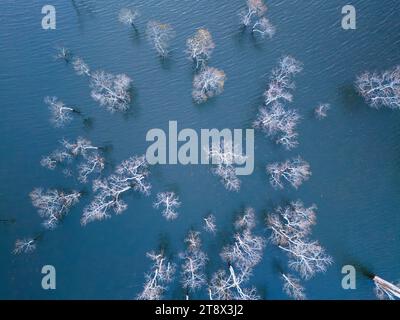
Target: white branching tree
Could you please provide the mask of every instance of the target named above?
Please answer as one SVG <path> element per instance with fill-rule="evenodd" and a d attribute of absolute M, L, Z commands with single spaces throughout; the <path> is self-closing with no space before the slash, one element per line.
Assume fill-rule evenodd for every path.
<path fill-rule="evenodd" d="M 55 56 L 55 59 L 58 60 L 62 60 L 66 62 L 69 62 L 71 60 L 72 56 L 72 52 L 68 49 L 64 47 L 59 47 L 58 49 L 57 47 L 57 52 Z"/>
<path fill-rule="evenodd" d="M 148 40 L 154 47 L 160 57 L 165 58 L 169 55 L 169 49 L 171 40 L 175 37 L 175 32 L 171 25 L 162 23 L 155 21 L 148 22 L 146 32 Z"/>
<path fill-rule="evenodd" d="M 37 208 L 40 216 L 45 219 L 43 226 L 47 229 L 52 229 L 56 228 L 63 218 L 69 211 L 72 206 L 78 203 L 82 193 L 75 191 L 69 192 L 69 193 L 57 190 L 50 190 L 44 191 L 40 188 L 35 188 L 30 194 L 30 196 L 33 206 Z"/>
<path fill-rule="evenodd" d="M 138 300 L 161 300 L 166 289 L 167 284 L 171 282 L 173 278 L 176 269 L 174 264 L 169 261 L 165 256 L 163 252 L 156 253 L 154 252 L 147 253 L 147 257 L 151 259 L 153 263 L 151 267 L 149 272 L 145 276 L 145 282 L 143 288 L 143 290 L 137 297 Z"/>
<path fill-rule="evenodd" d="M 82 163 L 78 167 L 78 180 L 83 183 L 87 183 L 89 175 L 96 173 L 101 173 L 105 166 L 105 159 L 100 155 L 99 151 L 101 148 L 93 145 L 91 141 L 81 137 L 78 137 L 76 141 L 71 142 L 64 139 L 60 142 L 63 147 L 54 151 L 49 155 L 42 158 L 40 163 L 44 167 L 53 170 L 60 164 L 67 162 L 74 158 L 82 157 Z"/>
<path fill-rule="evenodd" d="M 179 213 L 175 210 L 180 207 L 181 204 L 177 195 L 173 192 L 163 192 L 157 194 L 157 198 L 153 205 L 156 208 L 163 207 L 162 214 L 166 220 L 173 220 L 177 218 Z"/>
<path fill-rule="evenodd" d="M 314 110 L 315 117 L 320 120 L 326 118 L 328 114 L 326 113 L 328 112 L 330 108 L 330 104 L 325 103 L 323 104 L 319 104 Z"/>
<path fill-rule="evenodd" d="M 103 71 L 96 71 L 91 74 L 90 82 L 90 86 L 92 90 L 91 95 L 94 100 L 100 103 L 101 106 L 105 106 L 108 111 L 112 112 L 121 111 L 126 111 L 129 107 L 131 100 L 131 92 L 130 92 L 132 80 L 127 75 L 123 74 L 114 75 Z"/>
<path fill-rule="evenodd" d="M 205 102 L 209 99 L 222 93 L 224 88 L 226 77 L 225 73 L 221 70 L 211 67 L 206 67 L 194 76 L 193 85 L 192 97 L 196 103 L 201 103 Z"/>
<path fill-rule="evenodd" d="M 29 253 L 33 252 L 36 248 L 37 239 L 35 238 L 25 238 L 23 239 L 18 239 L 16 240 L 13 252 L 15 255 L 23 253 Z"/>
<path fill-rule="evenodd" d="M 105 166 L 105 159 L 98 154 L 99 153 L 95 153 L 92 155 L 86 156 L 84 162 L 79 165 L 78 168 L 78 180 L 82 183 L 87 183 L 88 181 L 88 177 L 92 174 L 96 173 L 98 174 L 102 172 Z"/>
<path fill-rule="evenodd" d="M 138 10 L 137 10 L 133 8 L 122 8 L 119 13 L 118 20 L 123 24 L 131 26 L 134 28 L 135 28 L 135 22 L 140 15 Z"/>
<path fill-rule="evenodd" d="M 260 19 L 253 25 L 252 32 L 255 33 L 260 34 L 262 38 L 266 38 L 267 37 L 272 38 L 274 35 L 276 31 L 276 29 L 266 17 L 264 17 Z"/>
<path fill-rule="evenodd" d="M 278 67 L 273 70 L 270 78 L 270 82 L 268 87 L 264 94 L 265 101 L 265 105 L 268 105 L 274 102 L 291 102 L 293 98 L 292 93 L 288 90 L 292 90 L 296 87 L 293 81 L 293 76 L 298 73 L 302 71 L 302 64 L 294 58 L 290 56 L 285 56 L 280 59 Z"/>
<path fill-rule="evenodd" d="M 212 214 L 210 214 L 202 220 L 204 220 L 204 227 L 203 225 L 204 230 L 210 233 L 215 234 L 217 230 L 216 223 L 216 219 L 214 215 Z"/>
<path fill-rule="evenodd" d="M 127 209 L 127 205 L 121 198 L 123 194 L 131 190 L 139 192 L 146 195 L 150 194 L 151 185 L 147 180 L 149 173 L 148 168 L 148 164 L 144 156 L 139 157 L 135 156 L 122 162 L 116 169 L 115 173 L 104 179 L 98 179 L 93 182 L 93 189 L 97 194 L 94 199 L 84 210 L 81 220 L 81 224 L 85 225 L 90 222 L 97 220 L 102 220 L 110 217 L 109 211 L 112 210 L 118 215 Z"/>
<path fill-rule="evenodd" d="M 378 299 L 383 300 L 400 300 L 400 282 L 396 284 L 391 283 L 375 275 L 373 279 L 375 286 L 375 293 Z"/>
<path fill-rule="evenodd" d="M 296 127 L 300 119 L 300 117 L 297 111 L 293 109 L 285 109 L 283 105 L 276 102 L 271 105 L 260 108 L 257 118 L 253 123 L 253 127 L 263 131 L 267 135 L 273 138 L 277 144 L 283 145 L 286 149 L 290 150 L 298 145 L 298 135 L 296 131 Z"/>
<path fill-rule="evenodd" d="M 82 58 L 76 57 L 74 59 L 72 64 L 75 71 L 78 75 L 85 75 L 90 77 L 90 69 L 89 67 Z"/>
<path fill-rule="evenodd" d="M 79 114 L 79 111 L 72 107 L 66 105 L 56 97 L 55 96 L 51 97 L 47 96 L 44 99 L 44 101 L 47 105 L 52 114 L 51 121 L 55 127 L 61 127 L 73 120 L 73 114 Z"/>
<path fill-rule="evenodd" d="M 311 175 L 310 165 L 299 156 L 290 160 L 280 163 L 273 163 L 267 166 L 267 172 L 270 176 L 270 182 L 273 187 L 277 189 L 283 189 L 285 180 L 290 183 L 293 187 L 297 189 L 303 182 L 308 180 Z"/>
<path fill-rule="evenodd" d="M 253 268 L 261 261 L 262 253 L 266 243 L 264 237 L 256 236 L 252 232 L 255 225 L 255 214 L 253 208 L 249 208 L 235 221 L 235 227 L 237 231 L 235 235 L 233 244 L 225 246 L 220 254 L 222 259 L 228 264 L 228 272 L 224 270 L 220 270 L 215 273 L 212 278 L 209 287 L 209 298 L 212 300 L 224 300 L 228 299 L 237 300 L 254 300 L 259 299 L 255 288 L 246 288 L 245 285 L 251 275 Z"/>
<path fill-rule="evenodd" d="M 250 25 L 253 21 L 255 19 L 257 19 L 261 17 L 265 14 L 267 10 L 267 6 L 263 3 L 263 0 L 247 0 L 246 3 L 247 4 L 247 8 L 239 12 L 240 21 L 242 25 L 246 27 Z"/>
<path fill-rule="evenodd" d="M 300 280 L 289 274 L 282 274 L 283 286 L 283 291 L 290 297 L 296 300 L 306 300 L 305 290 L 303 286 L 301 285 Z"/>
<path fill-rule="evenodd" d="M 212 170 L 215 175 L 219 176 L 221 181 L 224 185 L 227 190 L 232 191 L 239 191 L 241 183 L 240 179 L 237 177 L 235 165 L 243 163 L 247 158 L 239 150 L 238 146 L 235 145 L 230 141 L 223 140 L 219 145 L 212 145 L 210 150 L 206 150 L 212 163 L 216 165 Z"/>
<path fill-rule="evenodd" d="M 215 47 L 211 34 L 206 28 L 201 28 L 196 31 L 195 35 L 186 40 L 187 49 L 186 51 L 190 59 L 192 59 L 196 64 L 196 68 L 203 67 L 206 63 L 210 57 Z"/>
<path fill-rule="evenodd" d="M 400 65 L 380 73 L 365 72 L 358 77 L 355 84 L 357 89 L 361 96 L 363 96 L 366 101 L 371 107 L 378 108 L 384 106 L 393 109 L 400 109 Z"/>
<path fill-rule="evenodd" d="M 333 264 L 333 259 L 325 253 L 324 248 L 316 241 L 309 240 L 308 237 L 311 231 L 311 226 L 315 224 L 315 216 L 316 206 L 314 205 L 306 209 L 301 201 L 297 201 L 284 208 L 278 207 L 274 213 L 268 215 L 267 220 L 267 225 L 271 232 L 270 241 L 275 244 L 281 249 L 289 255 L 289 267 L 298 272 L 305 280 L 309 279 L 319 272 L 325 272 L 329 265 Z"/>
<path fill-rule="evenodd" d="M 195 231 L 190 231 L 188 235 L 185 239 L 186 246 L 186 250 L 179 255 L 183 262 L 181 269 L 181 283 L 183 287 L 186 291 L 186 298 L 188 301 L 190 294 L 201 288 L 202 286 L 206 284 L 205 267 L 207 260 L 207 255 L 202 251 L 201 244 L 200 233 Z"/>

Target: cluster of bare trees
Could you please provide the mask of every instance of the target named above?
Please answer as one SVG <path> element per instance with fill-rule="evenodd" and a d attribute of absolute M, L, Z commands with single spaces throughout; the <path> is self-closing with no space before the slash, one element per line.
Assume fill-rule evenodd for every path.
<path fill-rule="evenodd" d="M 222 93 L 223 91 L 226 78 L 224 71 L 206 65 L 215 47 L 211 34 L 206 28 L 199 28 L 193 36 L 186 40 L 187 48 L 186 52 L 191 60 L 193 60 L 196 65 L 196 73 L 193 80 L 193 87 L 192 94 L 193 100 L 197 103 L 201 103 L 205 102 L 209 99 Z"/>
<path fill-rule="evenodd" d="M 214 174 L 220 177 L 220 181 L 224 184 L 225 188 L 230 191 L 239 191 L 241 183 L 240 179 L 237 177 L 236 172 L 235 164 L 243 163 L 246 158 L 239 150 L 238 146 L 234 145 L 231 141 L 224 140 L 218 145 L 213 144 L 208 152 L 211 163 L 216 165 L 212 170 Z"/>
<path fill-rule="evenodd" d="M 400 66 L 397 66 L 389 70 L 384 71 L 380 73 L 374 72 L 365 72 L 358 76 L 355 85 L 357 90 L 370 106 L 374 108 L 379 108 L 382 106 L 394 109 L 400 109 Z"/>
<path fill-rule="evenodd" d="M 41 188 L 36 188 L 29 194 L 33 206 L 37 209 L 39 214 L 44 220 L 42 224 L 45 229 L 50 230 L 55 229 L 69 212 L 72 207 L 78 203 L 83 193 L 73 190 L 68 192 L 63 190 L 51 189 L 45 191 Z M 29 253 L 33 252 L 37 248 L 37 243 L 41 236 L 42 233 L 34 237 L 25 238 L 16 240 L 13 252 L 14 254 Z"/>
<path fill-rule="evenodd" d="M 93 145 L 91 141 L 81 137 L 78 137 L 76 141 L 70 142 L 64 139 L 60 141 L 61 147 L 53 152 L 49 155 L 42 157 L 40 164 L 48 169 L 53 170 L 58 166 L 65 163 L 69 163 L 73 159 L 81 158 L 81 162 L 78 166 L 78 180 L 82 183 L 87 183 L 89 176 L 93 174 L 100 174 L 103 170 L 105 166 L 105 160 L 99 152 L 102 148 Z M 68 169 L 66 173 L 71 173 Z"/>
<path fill-rule="evenodd" d="M 236 219 L 235 224 L 236 232 L 234 236 L 233 243 L 224 247 L 220 255 L 222 259 L 227 265 L 227 270 L 222 269 L 213 274 L 209 286 L 209 298 L 212 300 L 254 300 L 259 298 L 255 288 L 246 285 L 252 273 L 253 268 L 261 261 L 263 251 L 266 244 L 264 237 L 254 235 L 253 230 L 255 226 L 255 211 L 251 208 L 247 208 L 243 214 Z"/>
<path fill-rule="evenodd" d="M 93 200 L 88 206 L 84 208 L 83 214 L 81 220 L 81 224 L 85 225 L 90 222 L 97 220 L 102 220 L 110 217 L 109 211 L 113 211 L 118 215 L 127 209 L 127 204 L 122 200 L 122 195 L 132 190 L 146 195 L 150 194 L 151 185 L 147 180 L 149 173 L 148 164 L 144 156 L 134 156 L 118 165 L 114 173 L 107 178 L 94 180 L 93 185 L 93 191 L 97 193 Z"/>
<path fill-rule="evenodd" d="M 295 109 L 286 109 L 283 103 L 292 101 L 293 97 L 291 92 L 295 87 L 293 80 L 293 76 L 301 71 L 302 67 L 301 63 L 292 57 L 288 56 L 284 56 L 279 62 L 279 66 L 273 70 L 270 78 L 270 82 L 268 87 L 264 93 L 264 106 L 260 108 L 259 114 L 253 125 L 255 128 L 259 129 L 275 140 L 277 144 L 283 145 L 288 150 L 298 146 L 296 127 L 301 117 Z"/>
<path fill-rule="evenodd" d="M 268 215 L 267 220 L 267 226 L 271 231 L 270 241 L 275 244 L 281 249 L 289 255 L 289 267 L 300 274 L 301 277 L 307 280 L 314 276 L 317 272 L 325 272 L 330 264 L 334 261 L 330 256 L 325 253 L 325 249 L 320 245 L 318 241 L 309 239 L 311 228 L 316 222 L 316 205 L 306 208 L 301 201 L 295 201 L 284 207 L 280 207 L 276 208 L 275 212 Z"/>
<path fill-rule="evenodd" d="M 272 38 L 276 31 L 276 29 L 271 23 L 268 18 L 264 16 L 267 10 L 267 6 L 264 4 L 263 0 L 247 0 L 246 2 L 247 8 L 240 11 L 239 14 L 241 24 L 245 27 L 250 27 L 253 34 L 259 34 L 262 38 L 267 37 Z"/>

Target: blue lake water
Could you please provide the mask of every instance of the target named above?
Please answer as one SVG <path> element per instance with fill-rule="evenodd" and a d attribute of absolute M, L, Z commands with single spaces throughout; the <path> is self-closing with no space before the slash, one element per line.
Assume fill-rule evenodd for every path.
<path fill-rule="evenodd" d="M 340 26 L 343 1 L 269 0 L 267 16 L 278 30 L 272 40 L 258 41 L 240 32 L 237 13 L 245 4 L 244 0 L 157 0 L 117 1 L 101 0 L 51 1 L 57 10 L 57 29 L 49 32 L 41 29 L 41 7 L 49 1 L 20 1 L 2 0 L 0 6 L 0 199 L 0 218 L 14 217 L 17 223 L 10 225 L 0 224 L 0 299 L 133 299 L 140 291 L 150 262 L 145 256 L 146 252 L 165 245 L 175 262 L 179 263 L 177 253 L 184 249 L 183 238 L 190 228 L 201 229 L 203 217 L 210 212 L 214 213 L 220 231 L 215 238 L 204 233 L 202 239 L 210 260 L 207 270 L 211 273 L 223 265 L 218 253 L 232 235 L 234 215 L 246 206 L 254 207 L 257 213 L 259 234 L 268 235 L 263 221 L 266 212 L 285 201 L 300 199 L 307 205 L 318 205 L 317 223 L 311 236 L 319 240 L 336 262 L 325 273 L 303 282 L 310 299 L 374 299 L 373 283 L 359 271 L 364 268 L 390 281 L 400 279 L 400 111 L 370 109 L 354 92 L 353 85 L 356 75 L 365 70 L 382 70 L 400 63 L 400 2 L 396 0 L 352 1 L 357 10 L 357 30 L 344 31 Z M 56 171 L 47 170 L 39 165 L 41 157 L 56 149 L 61 138 L 88 137 L 94 144 L 111 145 L 106 173 L 112 172 L 112 166 L 133 155 L 144 154 L 148 145 L 144 138 L 150 128 L 167 128 L 169 120 L 177 120 L 179 128 L 249 128 L 254 120 L 271 70 L 283 54 L 290 54 L 304 63 L 304 70 L 295 79 L 297 86 L 291 106 L 299 110 L 303 118 L 299 128 L 299 147 L 289 152 L 277 146 L 260 133 L 256 134 L 255 172 L 243 178 L 240 193 L 228 192 L 211 172 L 209 166 L 155 166 L 151 168 L 152 196 L 144 197 L 133 194 L 124 197 L 129 207 L 122 215 L 81 227 L 79 222 L 82 211 L 92 197 L 89 185 L 84 186 Z M 129 115 L 111 114 L 91 99 L 87 79 L 75 75 L 71 67 L 53 59 L 57 45 L 65 45 L 95 69 L 128 74 L 134 81 L 134 98 Z M 15 256 L 11 254 L 16 239 L 34 235 L 41 231 L 41 219 L 30 202 L 28 193 L 37 186 L 45 188 L 86 188 L 89 192 L 56 230 L 46 233 L 33 254 Z M 194 105 L 191 96 L 193 69 L 184 52 L 186 39 L 199 27 L 208 27 L 217 45 L 209 64 L 225 71 L 227 78 L 223 94 L 203 105 Z M 298 189 L 273 190 L 268 181 L 264 165 L 274 161 L 281 161 L 299 154 L 312 165 L 312 177 Z M 270 243 L 250 280 L 264 299 L 286 299 L 276 267 L 277 263 L 287 269 L 287 257 Z M 68 104 L 76 105 L 94 120 L 91 127 L 85 127 L 79 119 L 59 130 L 49 124 L 49 113 L 42 99 L 47 95 L 55 95 Z M 153 19 L 172 24 L 176 31 L 168 63 L 160 62 L 144 35 L 146 22 Z M 151 206 L 158 191 L 176 190 L 182 202 L 179 219 L 169 223 Z M 141 11 L 137 34 L 117 21 L 118 11 L 126 5 L 133 5 Z M 346 263 L 358 266 L 357 290 L 343 290 L 341 269 Z M 57 290 L 41 289 L 41 268 L 49 263 L 57 269 Z M 312 117 L 313 108 L 320 102 L 330 103 L 332 107 L 326 120 L 318 121 Z M 164 298 L 183 299 L 183 294 L 176 277 Z M 207 292 L 203 291 L 196 297 L 205 298 Z"/>

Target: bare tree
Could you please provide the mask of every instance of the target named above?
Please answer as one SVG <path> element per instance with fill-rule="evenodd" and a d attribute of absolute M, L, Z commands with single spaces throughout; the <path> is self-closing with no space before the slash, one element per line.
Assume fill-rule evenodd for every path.
<path fill-rule="evenodd" d="M 215 68 L 211 67 L 205 67 L 199 74 L 195 75 L 193 82 L 193 86 L 192 97 L 196 103 L 202 103 L 213 97 L 218 95 L 223 92 L 224 86 L 226 80 L 226 76 L 224 72 Z"/>
<path fill-rule="evenodd" d="M 397 109 L 400 108 L 400 65 L 381 73 L 373 72 L 375 73 L 365 72 L 358 77 L 355 84 L 357 90 L 370 106 L 376 108 L 383 106 L 393 109 Z"/>
<path fill-rule="evenodd" d="M 60 164 L 66 162 L 70 162 L 71 158 L 76 158 L 80 156 L 83 158 L 83 162 L 78 167 L 78 180 L 82 183 L 86 183 L 90 174 L 102 172 L 105 166 L 105 160 L 99 153 L 100 147 L 94 146 L 91 141 L 81 137 L 78 137 L 76 141 L 71 142 L 64 139 L 60 142 L 63 147 L 54 151 L 49 155 L 42 158 L 40 163 L 44 167 L 53 170 Z M 68 174 L 72 173 L 69 169 Z"/>
<path fill-rule="evenodd" d="M 68 49 L 64 47 L 59 47 L 58 49 L 57 47 L 57 52 L 55 56 L 55 59 L 58 60 L 62 60 L 66 62 L 69 62 L 71 60 L 72 56 L 72 52 Z"/>
<path fill-rule="evenodd" d="M 307 238 L 310 232 L 311 225 L 315 224 L 315 214 L 316 206 L 314 205 L 306 209 L 301 202 L 297 201 L 284 208 L 278 207 L 275 213 L 268 215 L 267 220 L 267 225 L 271 232 L 270 241 L 275 244 L 281 249 L 289 255 L 289 267 L 298 272 L 305 279 L 309 279 L 319 272 L 325 272 L 328 266 L 333 263 L 332 258 L 326 254 L 324 248 L 316 241 L 312 241 Z"/>
<path fill-rule="evenodd" d="M 53 170 L 60 164 L 71 159 L 71 154 L 70 154 L 64 150 L 54 150 L 50 155 L 42 157 L 42 158 L 40 162 L 41 166 L 42 166 L 51 170 Z"/>
<path fill-rule="evenodd" d="M 194 36 L 186 40 L 187 49 L 186 51 L 189 56 L 196 64 L 196 68 L 199 68 L 200 66 L 204 66 L 210 57 L 215 47 L 211 34 L 208 30 L 204 28 L 199 28 L 196 32 Z"/>
<path fill-rule="evenodd" d="M 90 222 L 97 220 L 102 220 L 110 217 L 109 211 L 112 210 L 118 215 L 127 209 L 127 205 L 121 198 L 123 194 L 131 190 L 137 191 L 146 195 L 149 195 L 151 186 L 147 179 L 149 173 L 148 168 L 148 164 L 144 156 L 139 157 L 135 156 L 122 162 L 117 168 L 114 174 L 104 179 L 98 179 L 93 182 L 93 189 L 97 194 L 94 199 L 84 210 L 81 220 L 81 224 L 85 225 Z"/>
<path fill-rule="evenodd" d="M 36 248 L 36 245 L 37 239 L 33 238 L 25 238 L 23 239 L 17 239 L 15 243 L 15 248 L 14 246 L 13 254 L 17 255 L 18 254 L 25 253 L 29 253 L 33 252 Z"/>
<path fill-rule="evenodd" d="M 169 52 L 170 42 L 175 36 L 175 32 L 171 25 L 162 23 L 155 21 L 151 21 L 147 23 L 147 28 L 146 32 L 147 36 L 149 42 L 153 45 L 160 57 L 165 58 L 168 56 Z"/>
<path fill-rule="evenodd" d="M 156 208 L 163 207 L 162 214 L 167 220 L 173 220 L 177 218 L 178 217 L 178 213 L 176 212 L 176 208 L 179 208 L 181 204 L 177 195 L 173 192 L 163 192 L 157 194 L 157 199 L 154 203 L 153 206 Z"/>
<path fill-rule="evenodd" d="M 85 75 L 90 77 L 90 69 L 88 65 L 84 62 L 84 60 L 78 57 L 76 57 L 73 61 L 73 63 L 72 64 L 75 71 L 78 75 Z"/>
<path fill-rule="evenodd" d="M 30 196 L 33 206 L 37 208 L 40 216 L 45 219 L 43 226 L 48 229 L 52 229 L 56 228 L 65 215 L 67 214 L 72 206 L 78 203 L 81 196 L 81 192 L 74 191 L 67 193 L 62 191 L 54 190 L 48 190 L 45 192 L 40 188 L 35 188 L 30 194 Z"/>
<path fill-rule="evenodd" d="M 300 117 L 297 111 L 293 109 L 286 110 L 281 104 L 276 102 L 269 106 L 260 108 L 257 118 L 253 123 L 253 127 L 262 130 L 267 135 L 273 138 L 277 144 L 283 145 L 286 149 L 290 150 L 298 145 L 298 135 L 296 131 L 296 127 L 300 119 Z"/>
<path fill-rule="evenodd" d="M 327 112 L 328 112 L 330 108 L 330 104 L 324 103 L 326 104 L 319 104 L 314 110 L 315 117 L 320 120 L 326 118 L 327 116 Z"/>
<path fill-rule="evenodd" d="M 145 276 L 145 282 L 143 288 L 143 290 L 137 297 L 138 300 L 161 300 L 164 293 L 167 288 L 166 285 L 172 281 L 173 276 L 175 272 L 175 265 L 167 260 L 163 252 L 156 253 L 154 252 L 147 253 L 147 257 L 151 259 L 153 263 L 151 267 L 149 272 Z"/>
<path fill-rule="evenodd" d="M 253 235 L 252 230 L 255 225 L 255 214 L 253 208 L 248 208 L 235 222 L 235 227 L 237 231 L 234 236 L 234 242 L 230 245 L 225 246 L 220 254 L 222 259 L 228 264 L 228 273 L 224 270 L 220 270 L 215 273 L 212 278 L 209 287 L 209 296 L 211 300 L 231 299 L 236 300 L 255 300 L 260 298 L 256 292 L 255 288 L 245 288 L 246 283 L 251 275 L 253 268 L 261 261 L 262 253 L 266 243 L 263 237 Z"/>
<path fill-rule="evenodd" d="M 209 287 L 209 296 L 210 300 L 257 300 L 260 298 L 257 293 L 255 288 L 253 287 L 248 288 L 244 286 L 249 276 L 248 272 L 237 275 L 232 265 L 229 265 L 228 269 L 229 273 L 224 270 L 220 270 L 213 274 Z"/>
<path fill-rule="evenodd" d="M 282 274 L 282 279 L 284 283 L 283 286 L 283 291 L 290 297 L 291 297 L 296 300 L 304 300 L 306 299 L 305 290 L 303 286 L 301 285 L 300 280 L 289 274 Z"/>
<path fill-rule="evenodd" d="M 129 107 L 131 99 L 131 94 L 130 92 L 132 80 L 128 76 L 124 74 L 113 75 L 109 73 L 102 71 L 96 71 L 92 73 L 90 80 L 91 95 L 94 100 L 100 103 L 101 106 L 105 106 L 107 110 L 111 112 L 122 111 L 126 111 Z"/>
<path fill-rule="evenodd" d="M 230 191 L 238 191 L 240 188 L 241 182 L 236 173 L 235 164 L 243 163 L 246 158 L 239 150 L 238 146 L 233 145 L 232 141 L 228 141 L 224 140 L 220 145 L 212 145 L 210 150 L 206 150 L 212 163 L 217 165 L 211 171 L 216 175 L 220 177 L 220 181 L 224 184 L 225 188 Z"/>
<path fill-rule="evenodd" d="M 67 140 L 63 139 L 61 142 L 62 146 L 63 146 L 65 151 L 69 153 L 70 155 L 75 157 L 80 155 L 84 157 L 87 157 L 91 151 L 96 151 L 100 149 L 99 147 L 93 145 L 92 142 L 87 139 L 82 137 L 78 137 L 76 141 L 70 142 Z"/>
<path fill-rule="evenodd" d="M 266 6 L 263 2 L 263 0 L 246 0 L 247 8 L 243 10 L 239 13 L 240 20 L 243 26 L 249 26 L 252 22 L 254 18 L 258 18 L 263 16 L 267 10 Z"/>
<path fill-rule="evenodd" d="M 105 159 L 102 157 L 97 153 L 93 154 L 95 155 L 92 155 L 85 157 L 85 161 L 81 164 L 79 165 L 78 170 L 78 180 L 82 183 L 87 183 L 88 179 L 88 176 L 94 173 L 101 173 L 103 170 L 105 166 Z"/>
<path fill-rule="evenodd" d="M 187 237 L 185 238 L 186 248 L 185 252 L 179 254 L 180 258 L 184 260 L 182 265 L 181 278 L 181 282 L 183 287 L 186 291 L 186 299 L 189 300 L 189 294 L 195 291 L 201 287 L 206 284 L 206 277 L 204 271 L 205 266 L 207 261 L 207 256 L 201 249 L 201 244 L 200 233 L 195 231 L 190 231 Z"/>
<path fill-rule="evenodd" d="M 55 127 L 60 127 L 64 126 L 68 122 L 72 121 L 73 117 L 71 116 L 75 113 L 77 114 L 80 112 L 75 109 L 71 107 L 67 106 L 55 96 L 53 97 L 45 96 L 44 101 L 47 105 L 52 114 L 51 121 Z"/>
<path fill-rule="evenodd" d="M 310 165 L 299 156 L 290 160 L 280 163 L 274 163 L 267 166 L 267 171 L 270 176 L 270 182 L 273 187 L 277 189 L 284 189 L 284 180 L 290 183 L 293 187 L 297 189 L 303 182 L 308 180 L 311 175 Z"/>
<path fill-rule="evenodd" d="M 262 38 L 268 37 L 271 38 L 273 37 L 276 31 L 276 29 L 267 18 L 264 17 L 260 19 L 253 25 L 252 32 L 260 34 Z"/>
<path fill-rule="evenodd" d="M 293 90 L 295 87 L 293 80 L 293 76 L 298 73 L 302 71 L 302 64 L 294 58 L 290 56 L 285 56 L 280 59 L 278 67 L 273 70 L 270 79 L 270 83 L 267 89 L 264 94 L 265 100 L 265 104 L 268 105 L 274 102 L 278 102 L 282 100 L 289 102 L 292 102 L 293 97 L 289 90 Z"/>
<path fill-rule="evenodd" d="M 215 234 L 217 230 L 216 223 L 216 219 L 214 215 L 211 214 L 209 215 L 203 219 L 204 221 L 204 230 L 213 234 Z"/>
<path fill-rule="evenodd" d="M 379 300 L 396 300 L 400 299 L 400 283 L 396 284 L 396 285 L 387 281 L 383 279 L 378 276 L 374 276 L 373 280 L 375 285 L 375 293 Z"/>
<path fill-rule="evenodd" d="M 136 19 L 140 16 L 139 11 L 133 8 L 124 8 L 120 10 L 118 18 L 121 23 L 127 25 L 129 25 L 135 28 L 135 23 Z"/>

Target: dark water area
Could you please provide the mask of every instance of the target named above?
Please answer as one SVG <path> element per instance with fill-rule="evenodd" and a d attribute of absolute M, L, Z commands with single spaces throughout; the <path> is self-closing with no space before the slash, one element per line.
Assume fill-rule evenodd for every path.
<path fill-rule="evenodd" d="M 180 263 L 177 254 L 184 249 L 183 239 L 191 228 L 201 229 L 204 216 L 211 212 L 215 215 L 219 231 L 215 237 L 202 233 L 204 248 L 210 260 L 206 270 L 210 274 L 224 265 L 218 252 L 232 238 L 234 217 L 244 207 L 251 206 L 256 210 L 258 222 L 257 233 L 268 237 L 264 222 L 264 216 L 276 206 L 291 200 L 301 199 L 306 205 L 318 205 L 317 222 L 312 234 L 335 260 L 326 273 L 303 282 L 309 299 L 374 299 L 373 284 L 360 270 L 366 270 L 394 282 L 400 278 L 400 110 L 372 109 L 355 93 L 353 85 L 356 75 L 366 70 L 384 70 L 400 63 L 400 2 L 396 0 L 369 1 L 357 0 L 351 1 L 357 10 L 357 29 L 346 31 L 341 28 L 342 1 L 270 0 L 267 15 L 278 31 L 271 40 L 256 39 L 240 30 L 237 12 L 246 5 L 244 0 L 228 0 L 52 1 L 57 10 L 57 30 L 41 30 L 43 1 L 18 1 L 2 0 L 0 6 L 0 177 L 0 219 L 12 217 L 17 221 L 12 225 L 0 224 L 0 299 L 132 299 L 141 291 L 145 273 L 151 265 L 145 253 L 163 245 L 176 263 Z M 299 147 L 287 152 L 258 131 L 255 142 L 255 169 L 253 175 L 241 177 L 242 185 L 239 193 L 227 191 L 206 165 L 162 165 L 150 167 L 151 197 L 134 194 L 124 196 L 129 207 L 123 214 L 82 227 L 79 222 L 82 212 L 93 196 L 90 184 L 82 185 L 72 178 L 65 177 L 60 170 L 50 171 L 40 166 L 40 158 L 56 149 L 61 138 L 73 140 L 82 135 L 96 144 L 112 146 L 107 154 L 106 176 L 113 171 L 114 166 L 131 156 L 144 154 L 149 144 L 145 139 L 147 131 L 153 128 L 167 129 L 169 120 L 177 120 L 179 128 L 250 128 L 256 116 L 269 75 L 281 56 L 289 54 L 302 61 L 304 69 L 295 79 L 294 101 L 289 106 L 298 109 L 303 118 L 299 126 Z M 129 114 L 111 114 L 91 99 L 87 79 L 76 75 L 71 66 L 54 60 L 55 47 L 65 45 L 76 55 L 84 58 L 91 67 L 113 73 L 125 73 L 133 79 L 134 96 Z M 34 253 L 16 256 L 11 253 L 16 239 L 34 235 L 42 230 L 40 217 L 27 196 L 35 187 L 85 189 L 87 193 L 56 230 L 45 233 Z M 195 105 L 191 97 L 193 66 L 184 53 L 186 39 L 200 27 L 209 28 L 216 46 L 209 64 L 225 71 L 227 78 L 224 93 L 204 104 Z M 277 269 L 288 270 L 286 255 L 273 245 L 267 244 L 262 262 L 255 268 L 251 281 L 263 299 L 286 299 Z M 299 155 L 311 164 L 312 177 L 298 189 L 274 190 L 269 183 L 265 165 Z M 145 26 L 150 19 L 172 24 L 176 32 L 169 61 L 161 62 L 145 38 Z M 42 100 L 47 95 L 55 95 L 68 104 L 76 106 L 92 120 L 85 126 L 79 117 L 63 128 L 54 128 L 49 121 L 49 112 Z M 156 194 L 168 190 L 177 192 L 182 203 L 178 220 L 167 222 L 152 205 Z M 118 22 L 118 10 L 131 4 L 141 11 L 137 33 Z M 41 267 L 50 264 L 57 269 L 57 290 L 41 289 Z M 356 290 L 343 290 L 341 268 L 349 263 L 358 267 Z M 328 119 L 317 121 L 313 116 L 313 109 L 319 103 L 331 103 Z M 184 297 L 177 276 L 164 298 L 180 299 Z M 196 298 L 207 297 L 204 289 Z"/>

